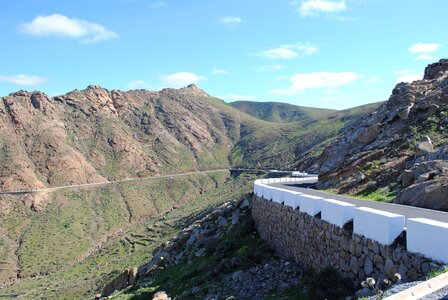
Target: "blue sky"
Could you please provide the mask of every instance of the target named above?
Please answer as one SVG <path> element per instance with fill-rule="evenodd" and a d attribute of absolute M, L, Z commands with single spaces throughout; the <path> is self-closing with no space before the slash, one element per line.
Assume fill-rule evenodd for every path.
<path fill-rule="evenodd" d="M 109 89 L 127 90 L 141 88 L 156 90 L 166 87 L 181 87 L 194 82 L 211 95 L 230 101 L 238 100 L 279 101 L 299 105 L 340 109 L 387 99 L 398 80 L 411 81 L 421 77 L 426 65 L 448 56 L 448 17 L 448 0 L 409 1 L 399 0 L 197 0 L 77 0 L 16 0 L 0 2 L 0 97 L 20 89 L 44 91 L 51 96 L 97 84 Z"/>

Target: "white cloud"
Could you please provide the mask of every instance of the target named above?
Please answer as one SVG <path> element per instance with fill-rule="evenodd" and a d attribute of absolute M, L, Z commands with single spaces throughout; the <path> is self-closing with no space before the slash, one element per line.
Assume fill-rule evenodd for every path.
<path fill-rule="evenodd" d="M 367 83 L 371 84 L 379 82 L 380 78 L 381 77 L 375 76 L 369 76 L 366 80 Z"/>
<path fill-rule="evenodd" d="M 163 75 L 161 77 L 164 86 L 168 87 L 177 88 L 185 87 L 186 86 L 193 83 L 195 84 L 205 79 L 204 77 L 188 72 L 178 72 L 178 73 Z"/>
<path fill-rule="evenodd" d="M 212 74 L 216 75 L 220 75 L 226 74 L 230 73 L 226 70 L 215 68 L 212 70 Z"/>
<path fill-rule="evenodd" d="M 268 72 L 277 71 L 281 70 L 285 68 L 283 65 L 278 64 L 276 65 L 265 65 L 257 67 L 256 70 L 258 72 Z"/>
<path fill-rule="evenodd" d="M 441 46 L 440 44 L 436 43 L 418 43 L 416 44 L 415 44 L 409 48 L 409 51 L 413 53 L 421 53 L 434 52 L 438 50 Z"/>
<path fill-rule="evenodd" d="M 226 16 L 228 17 L 223 17 L 219 18 L 219 22 L 223 24 L 238 24 L 243 22 L 243 21 L 240 17 L 230 16 Z"/>
<path fill-rule="evenodd" d="M 289 79 L 292 83 L 290 87 L 286 89 L 281 89 L 273 90 L 269 93 L 276 95 L 293 95 L 304 91 L 309 89 L 324 88 L 335 88 L 344 85 L 348 84 L 361 77 L 360 75 L 353 72 L 321 72 L 319 73 L 301 73 L 293 75 Z"/>
<path fill-rule="evenodd" d="M 155 1 L 157 2 L 153 2 L 149 4 L 149 8 L 154 9 L 159 9 L 166 8 L 168 7 L 168 3 L 164 1 Z"/>
<path fill-rule="evenodd" d="M 132 90 L 135 89 L 148 89 L 152 87 L 143 80 L 134 80 L 136 81 L 129 82 L 126 84 L 128 88 Z"/>
<path fill-rule="evenodd" d="M 318 16 L 321 14 L 329 14 L 338 12 L 343 11 L 347 9 L 347 4 L 346 6 L 345 0 L 340 0 L 336 1 L 332 0 L 309 0 L 305 1 L 290 1 L 291 5 L 298 6 L 299 13 L 303 16 Z"/>
<path fill-rule="evenodd" d="M 398 83 L 403 82 L 412 82 L 417 80 L 421 80 L 422 78 L 422 74 L 420 73 L 415 73 L 417 74 L 413 74 L 403 75 L 398 77 L 396 82 Z"/>
<path fill-rule="evenodd" d="M 395 71 L 394 74 L 397 75 L 405 75 L 413 72 L 413 70 L 409 69 L 405 69 L 403 70 Z"/>
<path fill-rule="evenodd" d="M 434 61 L 438 59 L 438 57 L 424 53 L 423 53 L 413 59 L 416 60 L 427 60 Z"/>
<path fill-rule="evenodd" d="M 230 94 L 223 96 L 219 97 L 219 98 L 230 101 L 234 101 L 251 100 L 255 100 L 256 98 L 255 96 L 243 95 Z"/>
<path fill-rule="evenodd" d="M 337 17 L 336 19 L 342 22 L 348 22 L 355 21 L 358 19 L 354 17 Z"/>
<path fill-rule="evenodd" d="M 298 57 L 298 54 L 294 51 L 290 49 L 282 48 L 274 48 L 276 49 L 271 49 L 262 51 L 257 54 L 259 56 L 274 59 L 289 59 L 293 58 Z"/>
<path fill-rule="evenodd" d="M 289 76 L 287 75 L 281 75 L 274 78 L 277 80 L 288 80 L 289 78 Z"/>
<path fill-rule="evenodd" d="M 310 55 L 316 53 L 318 50 L 317 46 L 307 43 L 304 44 L 300 43 L 295 44 L 284 44 L 277 48 L 270 49 L 258 52 L 256 55 L 262 57 L 274 59 L 290 59 L 298 57 L 300 55 Z"/>
<path fill-rule="evenodd" d="M 243 23 L 245 21 L 241 18 L 236 16 L 225 16 L 227 17 L 222 17 L 217 20 L 219 24 L 226 26 L 230 28 L 234 28 Z"/>
<path fill-rule="evenodd" d="M 0 75 L 0 81 L 19 85 L 36 86 L 41 84 L 47 82 L 47 79 L 43 77 L 37 76 L 33 76 L 21 74 L 21 75 L 10 76 L 6 76 Z"/>
<path fill-rule="evenodd" d="M 310 55 L 315 53 L 318 51 L 318 47 L 315 45 L 308 43 L 298 43 L 296 44 L 286 44 L 281 46 L 282 48 L 291 49 L 297 50 L 305 55 Z"/>
<path fill-rule="evenodd" d="M 423 77 L 423 73 L 419 72 L 418 73 L 414 71 L 409 69 L 407 69 L 403 70 L 397 71 L 394 73 L 397 77 L 396 83 L 405 82 L 412 82 L 417 80 L 421 80 Z"/>
<path fill-rule="evenodd" d="M 66 16 L 58 14 L 53 14 L 46 16 L 39 16 L 29 23 L 24 23 L 18 26 L 18 31 L 38 37 L 55 37 L 75 39 L 83 43 L 94 43 L 119 37 L 118 35 L 99 24 L 86 21 L 74 18 L 69 18 Z"/>

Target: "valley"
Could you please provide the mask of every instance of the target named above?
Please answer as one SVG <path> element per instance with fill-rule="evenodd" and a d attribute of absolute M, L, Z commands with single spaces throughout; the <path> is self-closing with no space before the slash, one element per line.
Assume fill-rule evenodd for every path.
<path fill-rule="evenodd" d="M 243 102 L 228 104 L 208 94 L 194 85 L 179 89 L 165 89 L 159 92 L 140 90 L 124 92 L 94 86 L 52 98 L 40 92 L 19 91 L 2 98 L 0 145 L 3 163 L 0 170 L 1 206 L 0 279 L 4 287 L 0 295 L 16 295 L 26 299 L 39 298 L 69 299 L 79 297 L 92 297 L 125 270 L 144 265 L 151 257 L 151 251 L 223 203 L 244 197 L 249 193 L 256 174 L 244 173 L 231 177 L 228 168 L 293 169 L 320 173 L 318 185 L 331 191 L 362 195 L 367 191 L 384 195 L 386 186 L 389 194 L 395 195 L 403 188 L 395 183 L 400 168 L 394 168 L 385 181 L 364 181 L 367 176 L 385 176 L 380 167 L 400 162 L 379 141 L 389 136 L 385 130 L 376 141 L 370 137 L 380 132 L 380 125 L 370 124 L 398 101 L 404 102 L 395 110 L 400 117 L 409 89 L 425 89 L 428 101 L 438 98 L 438 90 L 431 94 L 433 86 L 443 81 L 432 69 L 445 70 L 445 61 L 427 67 L 425 80 L 406 86 L 397 85 L 389 102 L 371 104 L 341 111 L 312 109 L 280 104 Z M 434 146 L 441 146 L 446 139 L 439 127 L 427 127 L 424 122 L 416 139 L 426 134 L 434 138 Z M 441 122 L 445 122 L 438 111 L 427 109 L 428 105 L 415 111 L 427 117 L 434 113 Z M 390 118 L 381 126 L 406 131 L 409 125 L 385 125 L 401 119 Z M 379 149 L 373 154 L 362 150 L 356 155 L 347 150 L 355 144 L 355 149 Z M 37 193 L 5 194 L 11 191 L 37 191 Z M 388 153 L 378 163 L 378 153 Z M 355 185 L 357 175 L 362 173 L 364 177 Z"/>

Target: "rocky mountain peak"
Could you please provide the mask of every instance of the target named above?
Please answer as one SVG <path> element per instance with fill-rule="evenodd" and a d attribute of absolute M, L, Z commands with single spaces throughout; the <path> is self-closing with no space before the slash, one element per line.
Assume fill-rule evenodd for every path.
<path fill-rule="evenodd" d="M 187 91 L 192 92 L 197 95 L 208 97 L 209 95 L 203 90 L 196 85 L 195 84 L 191 84 L 186 87 L 180 90 L 189 90 Z"/>
<path fill-rule="evenodd" d="M 416 165 L 423 162 L 432 161 L 431 154 L 440 151 L 444 152 L 437 157 L 445 157 L 446 147 L 441 146 L 448 140 L 448 135 L 445 129 L 448 125 L 448 59 L 442 59 L 438 62 L 428 65 L 423 79 L 409 83 L 400 83 L 396 85 L 389 99 L 375 111 L 364 116 L 361 121 L 349 123 L 346 127 L 342 129 L 337 139 L 324 150 L 319 160 L 320 186 L 327 188 L 333 187 L 344 193 L 359 194 L 368 194 L 373 191 L 382 190 L 389 195 L 398 195 L 397 199 L 402 203 L 427 207 L 448 209 L 448 202 L 435 205 L 435 201 L 427 199 L 436 199 L 435 194 L 445 192 L 448 184 L 442 183 L 443 172 L 436 168 L 425 173 L 415 175 L 412 180 L 406 180 L 414 169 L 419 170 Z M 407 194 L 418 194 L 423 203 L 418 203 L 404 199 Z M 437 165 L 431 162 L 430 166 Z"/>
<path fill-rule="evenodd" d="M 14 97 L 29 97 L 32 93 L 28 91 L 24 90 L 20 90 L 16 92 L 14 92 L 9 94 L 9 96 Z"/>
<path fill-rule="evenodd" d="M 87 86 L 86 90 L 93 90 L 104 89 L 99 85 L 91 85 Z"/>
<path fill-rule="evenodd" d="M 438 62 L 434 63 L 427 66 L 425 69 L 424 79 L 428 80 L 433 79 L 439 79 L 443 78 L 448 77 L 448 59 L 442 59 Z"/>

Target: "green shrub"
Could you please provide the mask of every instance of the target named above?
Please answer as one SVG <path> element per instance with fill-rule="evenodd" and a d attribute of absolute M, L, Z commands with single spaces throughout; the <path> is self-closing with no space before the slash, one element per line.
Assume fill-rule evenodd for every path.
<path fill-rule="evenodd" d="M 305 284 L 308 291 L 309 299 L 314 299 L 318 300 L 325 299 L 343 299 L 347 296 L 353 294 L 355 288 L 350 280 L 342 277 L 335 269 L 329 267 L 322 270 L 316 274 L 312 276 L 305 279 Z"/>

